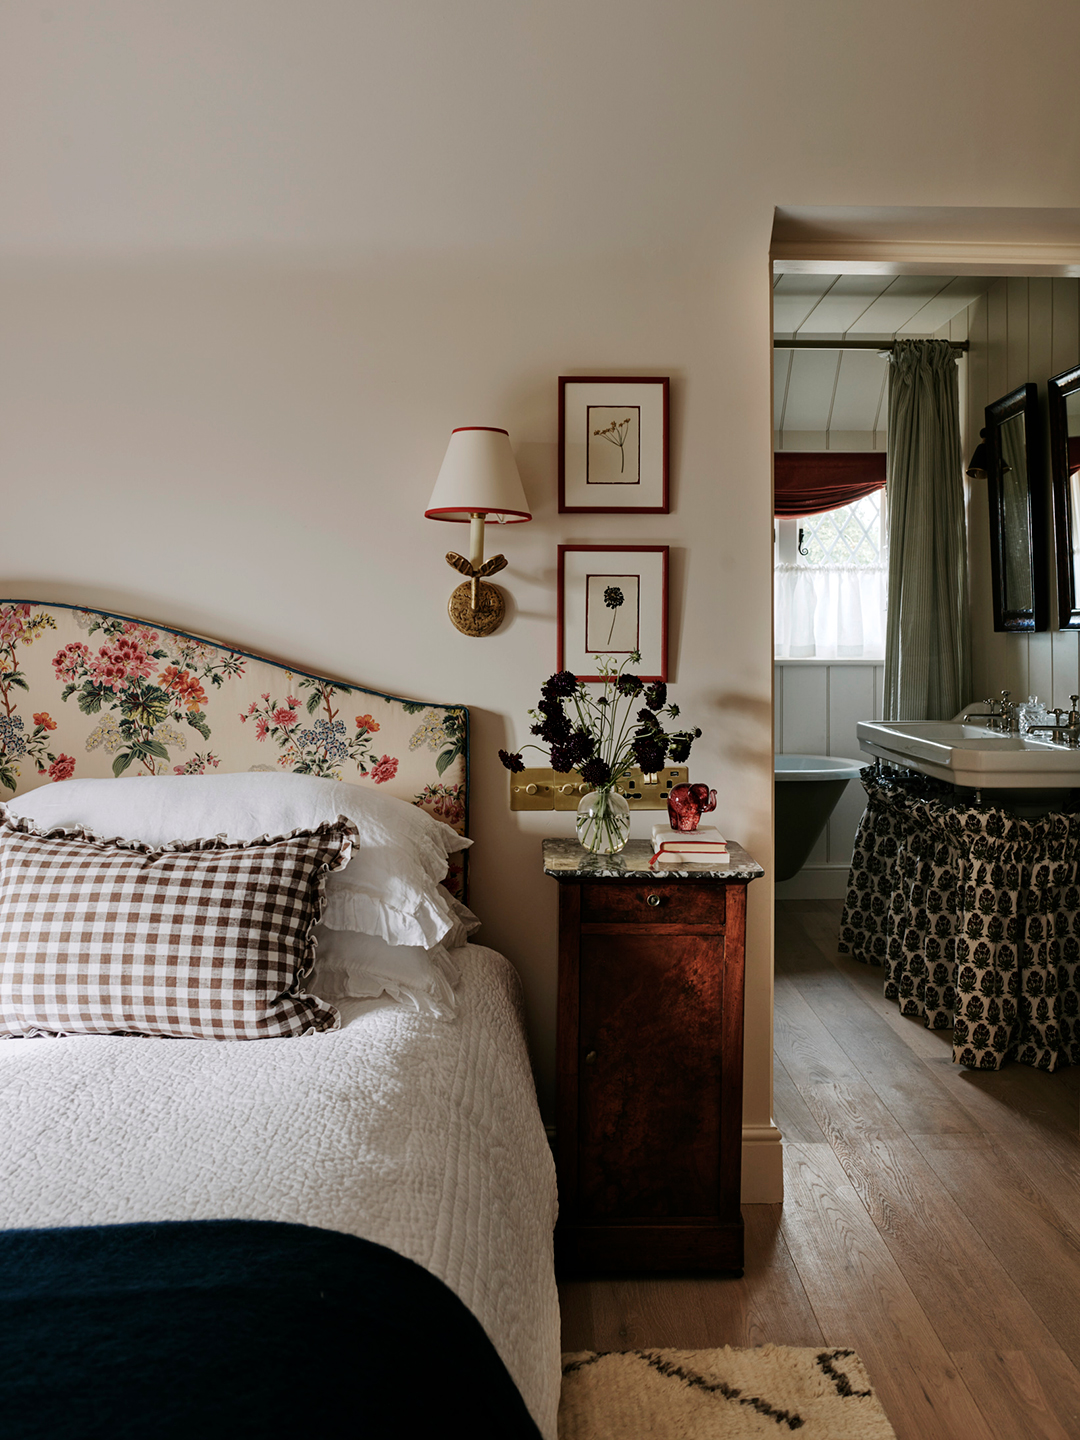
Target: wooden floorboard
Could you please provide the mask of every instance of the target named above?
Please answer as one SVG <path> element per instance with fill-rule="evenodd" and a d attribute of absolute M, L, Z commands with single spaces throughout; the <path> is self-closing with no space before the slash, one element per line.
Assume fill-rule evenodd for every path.
<path fill-rule="evenodd" d="M 997 1072 L 970 1072 L 953 1065 L 949 1032 L 930 1032 L 882 997 L 882 972 L 836 952 L 840 901 L 788 901 L 777 903 L 775 1115 L 785 1138 L 785 1205 L 745 1207 L 747 1263 L 742 1279 L 609 1279 L 561 1284 L 564 1349 L 703 1348 L 730 1344 L 851 1345 L 866 1364 L 900 1440 L 1080 1440 L 1080 1066 L 1049 1074 L 1013 1064 Z"/>

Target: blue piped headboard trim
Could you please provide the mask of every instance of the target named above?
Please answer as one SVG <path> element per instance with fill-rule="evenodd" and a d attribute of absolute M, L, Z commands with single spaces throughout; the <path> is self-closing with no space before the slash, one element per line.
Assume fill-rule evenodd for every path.
<path fill-rule="evenodd" d="M 166 626 L 98 610 L 6 599 L 0 602 L 0 799 L 66 778 L 282 769 L 378 786 L 419 806 L 462 834 L 468 830 L 468 712 L 465 707 L 412 701 L 323 677 Z M 446 882 L 458 895 L 464 890 L 464 864 L 459 863 Z"/>

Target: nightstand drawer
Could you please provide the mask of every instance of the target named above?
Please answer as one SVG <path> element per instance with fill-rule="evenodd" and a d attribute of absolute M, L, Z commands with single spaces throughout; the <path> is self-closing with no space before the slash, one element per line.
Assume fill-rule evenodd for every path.
<path fill-rule="evenodd" d="M 632 924 L 637 922 L 650 924 L 707 926 L 724 929 L 727 888 L 725 884 L 697 884 L 683 880 L 673 882 L 667 878 L 654 883 L 597 882 L 581 884 L 581 923 Z"/>

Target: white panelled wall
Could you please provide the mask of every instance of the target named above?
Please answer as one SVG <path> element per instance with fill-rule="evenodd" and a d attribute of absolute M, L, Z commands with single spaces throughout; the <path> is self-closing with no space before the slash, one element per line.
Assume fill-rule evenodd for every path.
<path fill-rule="evenodd" d="M 1016 699 L 1036 693 L 1045 705 L 1069 706 L 1069 695 L 1080 692 L 1080 632 L 1058 631 L 1052 521 L 1048 473 L 1047 380 L 1080 362 L 1080 282 L 1076 278 L 999 278 L 986 294 L 968 308 L 969 350 L 965 457 L 969 459 L 984 421 L 984 406 L 1030 380 L 1038 384 L 1047 493 L 1047 583 L 1051 593 L 1051 630 L 1030 636 L 994 633 L 991 602 L 988 512 L 985 482 L 970 482 L 968 513 L 971 590 L 973 699 L 981 699 L 1007 688 Z"/>
<path fill-rule="evenodd" d="M 774 694 L 776 751 L 786 753 L 835 755 L 870 761 L 859 752 L 856 728 L 857 721 L 882 718 L 883 662 L 794 660 L 776 662 Z M 775 886 L 776 898 L 838 898 L 844 896 L 855 830 L 862 812 L 865 796 L 860 782 L 851 781 L 800 874 Z"/>

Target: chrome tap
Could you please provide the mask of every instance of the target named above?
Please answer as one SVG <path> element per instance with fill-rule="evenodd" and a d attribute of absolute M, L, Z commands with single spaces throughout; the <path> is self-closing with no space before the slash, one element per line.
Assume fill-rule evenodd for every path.
<path fill-rule="evenodd" d="M 1052 711 L 1056 718 L 1056 723 L 1052 725 L 1030 725 L 1026 728 L 1029 734 L 1041 731 L 1050 732 L 1054 742 L 1062 743 L 1069 748 L 1080 748 L 1080 711 L 1077 706 L 1080 702 L 1080 695 L 1070 695 L 1071 707 L 1067 720 L 1063 723 L 1061 717 L 1065 713 L 1062 707 L 1054 707 Z"/>
<path fill-rule="evenodd" d="M 981 719 L 985 720 L 987 729 L 1005 734 L 1019 734 L 1019 707 L 1010 700 L 1011 691 L 1002 689 L 1000 702 L 987 698 L 983 703 L 990 707 L 988 711 L 966 713 L 962 715 L 962 722 L 966 723 L 972 720 Z"/>

